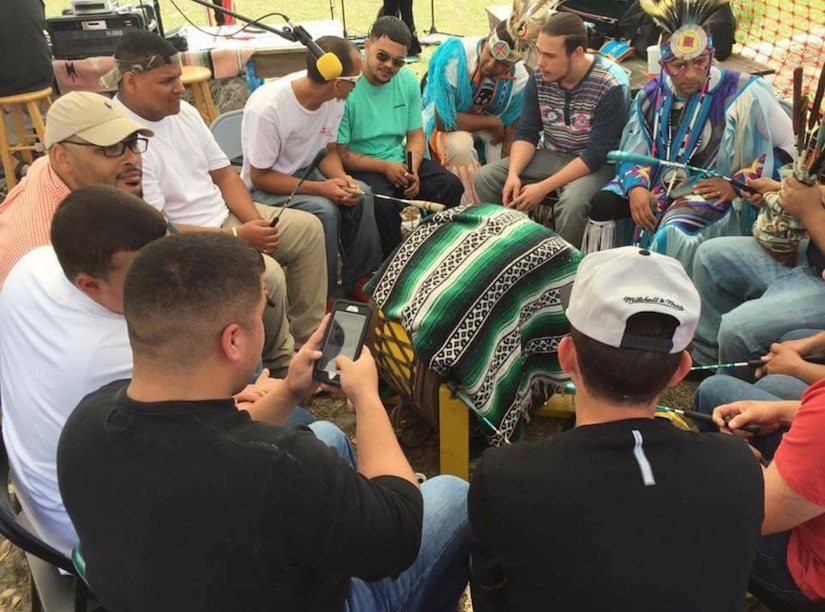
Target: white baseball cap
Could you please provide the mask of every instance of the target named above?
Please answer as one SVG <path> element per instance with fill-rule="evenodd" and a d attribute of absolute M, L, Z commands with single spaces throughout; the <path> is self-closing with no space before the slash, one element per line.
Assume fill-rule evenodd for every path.
<path fill-rule="evenodd" d="M 679 261 L 670 257 L 636 247 L 629 246 L 587 254 L 579 265 L 566 314 L 571 325 L 583 335 L 610 346 L 618 348 L 632 348 L 673 354 L 684 350 L 692 340 L 699 319 L 701 303 L 698 292 Z M 642 336 L 625 333 L 628 318 L 639 313 L 658 313 L 673 316 L 679 323 L 671 336 Z"/>

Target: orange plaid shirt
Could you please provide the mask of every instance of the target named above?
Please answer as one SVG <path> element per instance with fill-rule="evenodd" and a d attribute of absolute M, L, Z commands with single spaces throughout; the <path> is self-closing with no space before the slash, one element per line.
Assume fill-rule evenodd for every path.
<path fill-rule="evenodd" d="M 47 156 L 43 156 L 32 164 L 23 180 L 14 188 L 0 206 L 0 289 L 14 264 L 26 253 L 38 247 L 51 244 L 50 229 L 52 218 L 58 206 L 71 191 L 52 169 Z"/>

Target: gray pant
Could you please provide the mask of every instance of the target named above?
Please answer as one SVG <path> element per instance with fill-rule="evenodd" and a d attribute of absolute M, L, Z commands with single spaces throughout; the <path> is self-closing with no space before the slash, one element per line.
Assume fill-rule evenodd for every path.
<path fill-rule="evenodd" d="M 583 234 L 588 220 L 591 197 L 614 176 L 615 166 L 605 164 L 595 172 L 575 180 L 560 188 L 558 201 L 554 206 L 555 229 L 564 239 L 577 248 L 581 247 Z M 502 204 L 502 191 L 508 175 L 509 167 L 509 157 L 484 166 L 474 174 L 473 183 L 480 202 Z M 520 175 L 523 185 L 539 182 L 558 172 L 578 156 L 545 149 L 537 149 L 536 153 Z"/>

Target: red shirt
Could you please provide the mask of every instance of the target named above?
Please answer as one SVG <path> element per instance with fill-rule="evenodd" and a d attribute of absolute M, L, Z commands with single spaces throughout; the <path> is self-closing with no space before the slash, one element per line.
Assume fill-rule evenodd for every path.
<path fill-rule="evenodd" d="M 774 458 L 779 473 L 792 490 L 813 504 L 825 507 L 825 419 L 825 379 L 809 387 L 803 396 L 801 406 L 790 429 L 784 436 Z M 787 563 L 792 576 L 802 592 L 813 601 L 825 599 L 825 513 L 814 518 L 792 529 L 787 552 Z"/>

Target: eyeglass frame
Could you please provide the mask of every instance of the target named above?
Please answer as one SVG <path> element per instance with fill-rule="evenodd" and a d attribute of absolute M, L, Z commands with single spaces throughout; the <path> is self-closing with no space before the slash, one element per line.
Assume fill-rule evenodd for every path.
<path fill-rule="evenodd" d="M 133 154 L 140 154 L 145 153 L 148 148 L 149 139 L 142 136 L 133 136 L 110 145 L 103 146 L 85 142 L 79 142 L 68 140 L 60 141 L 63 143 L 96 148 L 100 150 L 105 157 L 112 158 L 117 158 L 123 156 L 128 148 Z M 116 154 L 108 154 L 106 150 L 116 146 L 122 147 L 120 153 Z"/>
<path fill-rule="evenodd" d="M 376 48 L 376 58 L 379 62 L 384 63 L 392 59 L 392 65 L 397 68 L 401 68 L 407 65 L 406 59 L 401 57 L 395 56 L 381 49 Z M 387 56 L 382 59 L 382 55 Z"/>
<path fill-rule="evenodd" d="M 692 64 L 697 71 L 702 71 L 706 70 L 711 66 L 713 59 L 712 53 L 706 53 L 695 58 L 687 60 L 682 60 L 675 58 L 669 61 L 661 61 L 662 68 L 668 75 L 672 77 L 681 75 L 687 68 L 688 64 Z M 673 71 L 670 67 L 673 63 L 683 61 L 682 66 Z M 701 66 L 699 62 L 707 61 L 706 66 Z"/>
<path fill-rule="evenodd" d="M 335 80 L 342 81 L 353 84 L 351 85 L 356 85 L 361 76 L 360 73 L 359 75 L 347 76 L 343 76 L 335 77 Z"/>

